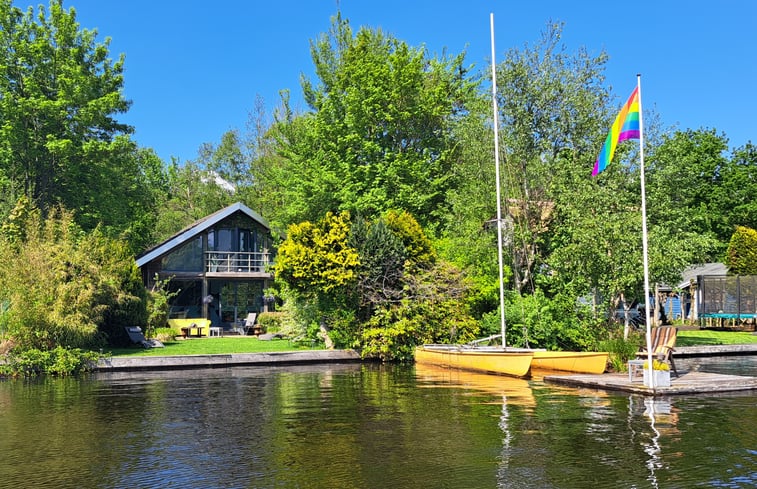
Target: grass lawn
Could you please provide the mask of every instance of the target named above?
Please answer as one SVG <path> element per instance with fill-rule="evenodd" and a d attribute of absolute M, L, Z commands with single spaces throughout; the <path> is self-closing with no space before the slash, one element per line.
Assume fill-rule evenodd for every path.
<path fill-rule="evenodd" d="M 676 346 L 724 345 L 757 343 L 757 336 L 751 332 L 735 331 L 707 330 L 693 330 L 679 329 L 676 341 Z"/>
<path fill-rule="evenodd" d="M 138 347 L 104 350 L 103 353 L 115 356 L 159 356 L 182 355 L 211 354 L 250 353 L 306 350 L 313 349 L 312 347 L 280 339 L 264 341 L 252 336 L 201 338 L 166 342 L 164 348 L 145 349 Z M 757 343 L 757 336 L 751 332 L 686 329 L 678 329 L 676 346 L 720 345 Z"/>
<path fill-rule="evenodd" d="M 113 356 L 161 356 L 207 354 L 256 353 L 286 351 L 309 350 L 314 348 L 300 344 L 293 343 L 285 339 L 279 339 L 264 341 L 252 336 L 244 337 L 226 337 L 200 338 L 165 342 L 165 348 L 144 349 L 135 345 L 131 348 L 118 348 L 103 350 L 104 355 L 109 353 Z"/>

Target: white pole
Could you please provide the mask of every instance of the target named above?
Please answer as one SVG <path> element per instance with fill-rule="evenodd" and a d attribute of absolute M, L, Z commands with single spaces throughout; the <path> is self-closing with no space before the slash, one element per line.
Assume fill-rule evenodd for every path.
<path fill-rule="evenodd" d="M 497 88 L 496 77 L 495 48 L 494 35 L 494 14 L 490 12 L 492 81 L 492 91 L 493 111 L 494 145 L 495 168 L 496 184 L 497 214 L 499 281 L 500 309 L 502 347 L 506 348 L 506 325 L 504 295 L 503 260 L 503 249 L 501 203 L 500 178 L 499 148 L 498 135 L 498 111 L 496 93 Z"/>
<path fill-rule="evenodd" d="M 649 285 L 648 244 L 646 211 L 645 182 L 644 152 L 642 104 L 641 82 L 640 81 L 641 75 L 637 73 L 637 83 L 639 99 L 639 121 L 640 167 L 641 197 L 642 219 L 643 255 L 645 308 L 646 330 L 646 342 L 648 361 L 648 377 L 650 380 L 650 387 L 656 388 L 653 367 L 653 353 L 651 349 L 651 324 L 649 296 L 650 292 Z"/>

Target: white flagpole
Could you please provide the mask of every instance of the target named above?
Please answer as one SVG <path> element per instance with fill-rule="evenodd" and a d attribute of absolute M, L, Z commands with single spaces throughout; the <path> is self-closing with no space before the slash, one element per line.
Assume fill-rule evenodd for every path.
<path fill-rule="evenodd" d="M 494 31 L 494 14 L 490 12 L 490 16 L 492 71 L 492 90 L 493 114 L 495 170 L 496 182 L 497 215 L 499 280 L 500 311 L 502 347 L 506 348 L 506 325 L 504 295 L 503 260 L 503 248 L 502 227 L 501 204 L 500 177 L 499 148 L 498 137 L 498 111 L 496 95 L 496 73 L 495 54 Z"/>
<path fill-rule="evenodd" d="M 650 380 L 650 387 L 656 387 L 653 369 L 653 353 L 651 349 L 651 322 L 649 297 L 650 293 L 649 280 L 648 249 L 648 240 L 646 210 L 645 183 L 644 150 L 642 104 L 641 81 L 640 83 L 641 75 L 637 73 L 637 82 L 639 101 L 639 121 L 640 167 L 641 197 L 642 219 L 643 255 L 645 308 L 646 330 L 646 344 L 648 360 L 648 377 Z"/>

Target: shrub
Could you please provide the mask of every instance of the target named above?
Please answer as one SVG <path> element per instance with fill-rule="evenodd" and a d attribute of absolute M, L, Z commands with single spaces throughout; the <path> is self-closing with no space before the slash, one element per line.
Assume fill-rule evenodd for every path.
<path fill-rule="evenodd" d="M 286 313 L 282 312 L 262 312 L 258 317 L 258 322 L 261 327 L 265 332 L 270 333 L 279 332 L 282 330 L 285 319 Z"/>
<path fill-rule="evenodd" d="M 638 334 L 634 334 L 625 339 L 621 336 L 600 342 L 599 347 L 599 351 L 608 351 L 610 362 L 614 371 L 621 372 L 627 370 L 627 362 L 635 357 L 639 349 L 640 340 Z"/>
<path fill-rule="evenodd" d="M 177 334 L 175 330 L 169 327 L 164 327 L 162 328 L 156 328 L 153 330 L 153 334 L 148 337 L 154 338 L 162 342 L 174 341 Z"/>
<path fill-rule="evenodd" d="M 99 358 L 99 353 L 77 349 L 67 349 L 59 346 L 51 350 L 29 349 L 18 352 L 11 352 L 6 357 L 6 363 L 0 366 L 0 375 L 18 377 L 31 377 L 43 374 L 58 376 L 67 376 L 90 370 Z"/>

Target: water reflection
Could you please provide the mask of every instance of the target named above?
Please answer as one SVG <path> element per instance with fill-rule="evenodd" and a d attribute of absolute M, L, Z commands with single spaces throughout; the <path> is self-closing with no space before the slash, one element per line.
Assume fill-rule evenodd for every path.
<path fill-rule="evenodd" d="M 525 380 L 422 366 L 408 367 L 351 364 L 272 368 L 250 368 L 97 375 L 84 380 L 63 379 L 0 383 L 0 479 L 2 487 L 132 487 L 245 488 L 292 487 L 325 488 L 421 487 L 480 488 L 688 487 L 697 486 L 752 487 L 757 483 L 757 409 L 756 393 L 653 399 L 603 391 L 554 386 L 537 379 Z"/>

